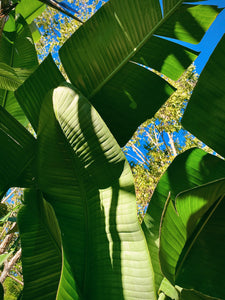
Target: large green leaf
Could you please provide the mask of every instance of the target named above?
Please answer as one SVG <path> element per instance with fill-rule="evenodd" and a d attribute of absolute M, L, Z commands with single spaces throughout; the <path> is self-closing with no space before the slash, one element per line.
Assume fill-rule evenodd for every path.
<path fill-rule="evenodd" d="M 0 41 L 0 63 L 4 63 L 10 67 L 16 68 L 20 68 L 25 74 L 30 75 L 38 64 L 37 56 L 35 48 L 28 25 L 26 23 L 22 17 L 20 17 L 16 20 L 15 27 L 15 31 L 11 32 L 4 31 L 4 35 L 2 37 Z M 0 105 L 4 107 L 8 111 L 19 121 L 24 125 L 28 123 L 22 110 L 14 97 L 14 93 L 6 90 L 0 90 Z M 23 80 L 25 79 L 23 76 Z"/>
<path fill-rule="evenodd" d="M 148 118 L 152 117 L 173 90 L 168 91 L 168 87 L 161 77 L 157 79 L 155 74 L 151 74 L 149 70 L 139 65 L 140 63 L 164 72 L 164 74 L 177 79 L 196 56 L 191 51 L 170 41 L 161 38 L 154 35 L 162 35 L 191 43 L 200 41 L 205 32 L 218 13 L 216 9 L 210 6 L 201 6 L 182 4 L 184 1 L 164 1 L 164 17 L 158 0 L 130 0 L 111 0 L 106 3 L 97 13 L 75 32 L 59 51 L 61 60 L 70 80 L 93 104 L 107 124 L 119 143 L 123 145 L 127 142 L 138 125 Z"/>
<path fill-rule="evenodd" d="M 224 83 L 225 69 L 225 35 L 216 48 L 200 77 L 184 115 L 182 122 L 185 128 L 224 157 L 225 153 L 224 125 L 225 123 L 225 87 Z"/>
<path fill-rule="evenodd" d="M 170 198 L 174 201 L 176 196 L 182 191 L 222 178 L 225 173 L 225 162 L 217 157 L 209 154 L 200 149 L 191 149 L 180 155 L 175 159 L 161 178 L 150 201 L 142 226 L 146 236 L 155 274 L 156 289 L 158 289 L 163 278 L 161 271 L 158 255 L 159 253 L 159 230 L 162 212 L 167 198 L 170 192 Z"/>
<path fill-rule="evenodd" d="M 135 298 L 146 299 L 155 299 L 154 278 L 147 246 L 145 239 L 136 215 L 136 202 L 131 171 L 127 162 L 119 146 L 96 111 L 84 97 L 73 89 L 71 85 L 64 85 L 48 93 L 44 100 L 41 108 L 38 132 L 38 185 L 45 195 L 45 199 L 50 202 L 55 211 L 60 227 L 65 258 L 76 281 L 78 293 L 81 299 L 131 299 Z"/>
<path fill-rule="evenodd" d="M 35 145 L 35 140 L 31 134 L 17 121 L 9 114 L 5 110 L 4 108 L 0 107 L 0 145 L 1 143 L 0 152 L 0 196 L 2 197 L 9 187 L 16 186 L 21 174 L 30 163 L 34 157 Z"/>
<path fill-rule="evenodd" d="M 45 300 L 55 299 L 60 279 L 62 261 L 60 232 L 54 212 L 50 204 L 45 201 L 39 191 L 33 190 L 26 190 L 24 195 L 25 205 L 20 210 L 18 216 L 18 222 L 21 240 L 22 250 L 22 260 L 24 284 L 23 295 L 22 299 L 35 299 L 33 300 L 42 299 L 47 299 Z"/>
<path fill-rule="evenodd" d="M 52 56 L 48 54 L 48 56 L 40 65 L 36 70 L 26 81 L 15 93 L 16 98 L 35 131 L 37 131 L 38 124 L 41 105 L 44 97 L 47 92 L 53 88 L 57 87 L 61 82 L 66 81 L 62 75 L 53 60 Z"/>
<path fill-rule="evenodd" d="M 21 0 L 19 4 L 17 5 L 16 9 L 16 13 L 17 13 L 21 14 L 28 24 L 31 24 L 33 20 L 37 17 L 45 10 L 46 6 L 45 4 L 37 0 L 31 0 L 33 1 L 27 0 Z"/>
<path fill-rule="evenodd" d="M 0 89 L 4 89 L 10 91 L 14 91 L 23 83 L 24 79 L 25 79 L 30 75 L 30 71 L 25 69 L 15 68 L 9 67 L 11 66 L 4 64 L 6 63 L 0 63 Z"/>
<path fill-rule="evenodd" d="M 159 254 L 162 271 L 164 274 L 173 284 L 176 283 L 186 288 L 192 288 L 208 295 L 224 299 L 225 295 L 223 284 L 225 263 L 224 257 L 225 245 L 225 226 L 224 222 L 225 204 L 225 180 L 223 179 L 192 189 L 180 194 L 176 199 L 176 211 L 170 199 L 167 203 L 163 213 L 160 231 L 160 250 Z"/>

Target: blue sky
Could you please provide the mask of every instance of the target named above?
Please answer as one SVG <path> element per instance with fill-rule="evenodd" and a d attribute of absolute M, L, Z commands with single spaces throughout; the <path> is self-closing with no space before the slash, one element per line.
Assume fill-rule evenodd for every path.
<path fill-rule="evenodd" d="M 204 37 L 199 44 L 195 45 L 188 44 L 184 42 L 178 42 L 182 45 L 187 46 L 196 51 L 201 51 L 194 63 L 196 68 L 196 72 L 200 75 L 215 48 L 225 33 L 225 9 L 223 9 L 212 24 L 208 31 L 206 33 Z M 174 140 L 178 140 L 181 146 L 185 144 L 185 138 L 184 138 L 186 131 L 182 129 L 178 132 L 174 132 L 173 137 Z M 225 0 L 208 0 L 197 3 L 200 4 L 218 5 L 219 8 L 225 8 Z M 144 143 L 144 136 L 143 138 L 143 144 L 141 149 L 145 154 Z M 165 138 L 166 144 L 169 140 L 165 134 Z M 134 157 L 135 153 L 131 150 L 130 154 Z M 159 0 L 162 6 L 163 0 Z M 165 147 L 165 145 L 162 145 L 162 151 Z M 177 39 L 172 41 L 177 42 Z M 128 155 L 128 160 L 131 161 Z M 168 39 L 171 40 L 173 39 Z"/>
<path fill-rule="evenodd" d="M 200 43 L 196 45 L 188 44 L 187 43 L 178 41 L 179 44 L 190 47 L 192 49 L 197 51 L 201 51 L 200 55 L 198 57 L 195 62 L 197 73 L 200 74 L 205 65 L 213 51 L 225 32 L 225 9 L 218 15 L 218 16 L 209 29 L 205 36 Z M 225 8 L 225 4 L 225 0 L 206 0 L 198 2 L 198 4 L 211 5 L 216 5 L 220 8 Z M 99 1 L 97 5 L 97 9 L 99 9 L 102 5 L 102 1 Z M 161 6 L 163 12 L 163 0 L 159 0 Z M 74 7 L 74 5 L 69 3 L 67 3 L 69 2 L 65 0 L 62 2 L 69 4 L 69 5 Z M 85 3 L 90 4 L 95 0 L 90 0 Z M 79 7 L 75 6 L 75 7 L 79 12 Z M 192 2 L 187 2 L 185 3 L 191 4 Z M 197 3 L 193 1 L 193 4 Z M 174 42 L 178 42 L 175 39 Z M 107 2 L 107 0 L 104 1 Z"/>
<path fill-rule="evenodd" d="M 199 75 L 201 73 L 209 58 L 216 46 L 219 42 L 222 37 L 225 33 L 225 9 L 220 13 L 217 17 L 199 44 L 196 45 L 192 44 L 188 44 L 183 42 L 175 40 L 172 41 L 177 42 L 180 44 L 188 47 L 196 51 L 200 51 L 199 55 L 195 61 L 196 70 Z M 217 5 L 219 8 L 225 8 L 225 0 L 206 0 L 198 2 L 198 4 L 202 4 Z M 174 140 L 178 139 L 181 145 L 185 143 L 184 136 L 185 131 L 181 130 L 180 132 L 174 134 Z M 102 6 L 102 1 L 99 1 L 97 8 L 98 9 Z M 90 0 L 85 3 L 91 4 L 94 0 Z M 159 0 L 162 8 L 163 0 Z M 79 10 L 78 6 L 75 8 Z M 188 2 L 189 5 L 192 2 Z M 65 3 L 68 1 L 64 1 Z M 68 4 L 71 5 L 73 4 Z"/>

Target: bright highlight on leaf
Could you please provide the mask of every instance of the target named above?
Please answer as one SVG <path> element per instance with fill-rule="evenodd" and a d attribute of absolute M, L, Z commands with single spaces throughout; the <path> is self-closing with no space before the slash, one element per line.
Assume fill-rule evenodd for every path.
<path fill-rule="evenodd" d="M 133 178 L 130 167 L 120 147 L 126 143 L 140 124 L 153 116 L 173 93 L 175 82 L 198 55 L 197 45 L 220 11 L 216 6 L 204 5 L 208 2 L 172 0 L 163 1 L 163 9 L 157 0 L 110 0 L 69 38 L 59 51 L 62 63 L 71 83 L 66 82 L 50 54 L 39 66 L 31 31 L 32 21 L 46 7 L 37 1 L 22 0 L 15 10 L 23 16 L 15 17 L 10 11 L 10 18 L 2 36 L 0 48 L 0 193 L 2 197 L 10 187 L 17 186 L 26 188 L 23 205 L 17 217 L 3 212 L 1 221 L 13 221 L 15 227 L 8 230 L 8 236 L 13 235 L 18 222 L 22 248 L 23 283 L 22 299 L 43 300 L 89 300 L 131 300 L 135 299 L 148 300 L 164 299 L 187 300 L 211 299 L 209 297 L 225 298 L 223 284 L 225 241 L 224 211 L 225 207 L 225 162 L 221 158 L 210 155 L 199 149 L 191 149 L 176 158 L 161 178 L 151 200 L 142 227 L 138 222 Z M 216 109 L 206 96 L 208 106 L 207 115 L 201 112 L 198 97 L 202 95 L 209 71 L 213 73 L 216 61 L 221 78 L 225 77 L 223 68 L 219 67 L 223 54 L 223 39 L 211 59 L 193 95 L 193 100 L 188 107 L 184 121 L 196 128 L 196 116 L 202 116 L 202 124 L 196 130 L 218 149 L 222 149 L 216 139 L 224 133 L 218 122 L 224 118 L 220 95 L 223 88 L 218 88 L 218 94 L 210 83 L 206 89 L 216 100 Z M 217 138 L 210 140 L 204 131 L 210 123 L 219 128 Z M 70 7 L 54 0 L 42 1 L 64 12 Z M 28 119 L 35 132 L 35 138 L 23 125 L 28 125 Z M 212 112 L 219 116 L 206 124 Z M 4 254 L 0 260 L 7 265 L 8 256 Z M 5 294 L 1 288 L 0 299 Z"/>

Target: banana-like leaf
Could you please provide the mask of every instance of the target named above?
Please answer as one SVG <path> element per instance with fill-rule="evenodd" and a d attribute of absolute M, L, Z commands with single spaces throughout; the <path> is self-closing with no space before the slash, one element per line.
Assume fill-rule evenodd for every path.
<path fill-rule="evenodd" d="M 27 79 L 23 85 L 21 85 L 15 93 L 16 98 L 35 131 L 37 131 L 38 124 L 41 105 L 44 97 L 47 92 L 53 88 L 56 88 L 61 82 L 66 81 L 62 75 L 53 60 L 52 56 L 48 54 L 48 56 L 40 65 L 31 76 Z"/>
<path fill-rule="evenodd" d="M 225 298 L 225 292 L 223 287 L 225 262 L 224 258 L 225 244 L 225 226 L 224 222 L 225 204 L 225 178 L 187 191 L 178 195 L 176 199 L 175 209 L 171 199 L 166 203 L 162 218 L 160 229 L 160 249 L 159 254 L 162 271 L 167 278 L 174 284 L 177 284 L 183 287 L 196 290 L 209 295 L 223 299 Z"/>
<path fill-rule="evenodd" d="M 46 5 L 43 3 L 37 0 L 31 0 L 33 1 L 27 0 L 21 0 L 19 4 L 17 5 L 16 9 L 16 13 L 17 13 L 21 14 L 28 24 L 31 24 L 33 20 L 37 17 L 46 9 Z"/>
<path fill-rule="evenodd" d="M 0 152 L 0 196 L 2 197 L 8 189 L 13 186 L 17 186 L 17 181 L 23 171 L 33 158 L 35 149 L 35 140 L 33 136 L 17 121 L 0 106 L 0 145 L 1 143 Z"/>
<path fill-rule="evenodd" d="M 10 91 L 15 91 L 23 82 L 30 74 L 32 72 L 29 70 L 18 68 L 12 68 L 11 66 L 7 65 L 4 63 L 0 63 L 0 89 L 4 89 Z"/>
<path fill-rule="evenodd" d="M 38 64 L 37 56 L 35 48 L 30 31 L 28 26 L 22 17 L 19 17 L 16 21 L 15 25 L 17 31 L 9 32 L 4 31 L 4 34 L 1 39 L 0 44 L 0 63 L 4 63 L 11 67 L 15 68 L 19 68 L 26 71 L 27 77 L 33 72 L 35 68 Z M 0 105 L 4 107 L 8 112 L 24 125 L 27 125 L 28 122 L 22 110 L 14 97 L 14 93 L 6 90 L 0 90 Z"/>
<path fill-rule="evenodd" d="M 201 140 L 212 148 L 218 153 L 225 157 L 224 127 L 225 121 L 225 87 L 224 83 L 225 71 L 225 36 L 224 36 L 214 51 L 200 77 L 197 85 L 195 88 L 192 96 L 183 117 L 182 122 L 183 126 Z"/>
<path fill-rule="evenodd" d="M 153 68 L 176 80 L 190 64 L 196 56 L 194 51 L 160 37 L 158 35 L 192 43 L 198 43 L 211 23 L 219 12 L 215 7 L 207 6 L 188 5 L 179 0 L 164 1 L 164 7 L 163 14 L 158 0 L 122 0 L 110 0 L 99 11 L 74 33 L 70 39 L 63 45 L 59 52 L 62 63 L 72 83 L 88 98 L 98 111 L 120 144 L 124 145 L 129 139 L 139 124 L 154 115 L 172 91 L 161 78 L 157 79 L 155 74 L 151 74 L 147 68 L 143 68 L 140 64 Z"/>
<path fill-rule="evenodd" d="M 24 284 L 23 295 L 23 299 L 32 299 L 37 300 L 46 299 L 44 300 L 56 299 L 56 295 L 60 278 L 62 261 L 60 232 L 54 212 L 51 206 L 42 197 L 40 191 L 32 190 L 26 190 L 24 195 L 25 205 L 20 210 L 18 214 L 18 222 L 21 240 L 22 250 L 22 260 Z"/>
<path fill-rule="evenodd" d="M 167 198 L 170 192 L 170 198 L 174 201 L 177 195 L 181 192 L 224 177 L 225 171 L 225 162 L 217 157 L 209 154 L 200 149 L 191 149 L 180 155 L 175 159 L 161 178 L 150 201 L 142 226 L 146 236 L 155 274 L 155 281 L 157 291 L 163 278 L 158 257 L 159 253 L 159 232 L 161 217 Z"/>
<path fill-rule="evenodd" d="M 38 157 L 37 164 L 38 184 L 44 195 L 46 200 L 50 202 L 55 211 L 60 227 L 65 258 L 77 285 L 76 291 L 81 299 L 131 299 L 135 297 L 142 299 L 155 299 L 154 280 L 151 263 L 146 242 L 136 215 L 136 202 L 132 174 L 128 164 L 119 146 L 97 112 L 84 97 L 69 85 L 65 84 L 48 93 L 45 98 L 41 108 L 38 132 Z"/>

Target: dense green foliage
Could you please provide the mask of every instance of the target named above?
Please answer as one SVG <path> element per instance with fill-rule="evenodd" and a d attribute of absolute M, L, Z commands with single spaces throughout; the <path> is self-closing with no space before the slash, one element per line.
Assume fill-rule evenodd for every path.
<path fill-rule="evenodd" d="M 177 299 L 184 300 L 196 299 L 225 298 L 223 284 L 225 240 L 224 209 L 224 160 L 197 149 L 188 150 L 174 159 L 160 180 L 154 192 L 141 227 L 137 219 L 135 190 L 131 169 L 120 147 L 127 143 L 138 126 L 153 116 L 174 92 L 171 80 L 177 80 L 196 57 L 197 53 L 164 39 L 158 36 L 175 37 L 182 41 L 198 43 L 219 12 L 216 6 L 198 5 L 198 2 L 173 0 L 164 1 L 163 15 L 158 1 L 109 0 L 105 5 L 75 32 L 59 50 L 61 62 L 71 83 L 67 83 L 50 55 L 39 65 L 30 30 L 25 20 L 28 16 L 15 18 L 12 12 L 8 29 L 3 32 L 0 47 L 0 62 L 8 67 L 0 94 L 0 166 L 0 192 L 3 197 L 10 186 L 26 187 L 23 207 L 19 211 L 18 222 L 22 248 L 22 261 L 24 284 L 22 299 L 91 299 L 132 300 Z M 224 67 L 216 62 L 223 59 L 224 39 L 222 39 L 193 92 L 193 97 L 184 116 L 185 128 L 195 126 L 197 137 L 203 135 L 206 143 L 223 155 L 223 129 L 221 125 L 224 118 L 222 98 L 224 87 L 217 78 L 213 78 L 214 85 L 207 85 L 208 94 L 216 98 L 216 108 L 209 98 L 208 115 L 202 110 L 201 99 L 205 99 L 204 88 L 213 69 L 224 75 Z M 169 81 L 139 64 L 154 68 L 171 79 Z M 202 131 L 217 132 L 219 141 Z M 34 131 L 33 135 L 24 127 L 29 121 Z M 201 116 L 203 129 L 195 123 Z M 29 15 L 33 15 L 33 4 L 26 7 L 30 10 Z M 23 82 L 15 91 L 18 78 Z M 213 88 L 220 85 L 219 94 Z M 212 111 L 212 118 L 206 123 Z M 171 106 L 171 101 L 163 109 Z"/>

